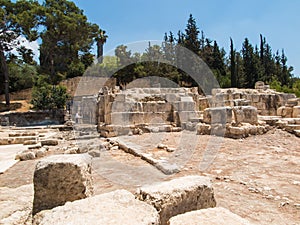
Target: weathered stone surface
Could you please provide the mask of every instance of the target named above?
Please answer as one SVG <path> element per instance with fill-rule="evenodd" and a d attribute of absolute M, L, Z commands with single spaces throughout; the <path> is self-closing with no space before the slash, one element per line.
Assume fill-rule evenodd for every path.
<path fill-rule="evenodd" d="M 53 139 L 49 139 L 47 140 L 42 140 L 41 143 L 42 146 L 48 145 L 46 146 L 54 146 L 58 145 L 58 140 Z"/>
<path fill-rule="evenodd" d="M 155 208 L 143 202 L 136 200 L 133 194 L 125 190 L 118 190 L 116 191 L 88 198 L 67 203 L 63 206 L 57 207 L 51 210 L 43 211 L 37 214 L 34 218 L 34 225 L 63 225 L 65 224 L 80 225 L 84 224 L 95 225 L 159 225 L 159 216 Z"/>
<path fill-rule="evenodd" d="M 285 108 L 285 106 L 282 106 L 278 108 L 276 114 L 278 116 L 283 116 L 283 112 Z"/>
<path fill-rule="evenodd" d="M 15 158 L 17 160 L 25 161 L 27 160 L 31 160 L 36 158 L 36 154 L 33 151 L 29 150 L 25 150 L 27 151 L 23 151 L 17 154 Z"/>
<path fill-rule="evenodd" d="M 282 117 L 287 118 L 291 118 L 292 117 L 293 109 L 292 107 L 284 107 L 282 113 Z"/>
<path fill-rule="evenodd" d="M 157 209 L 160 215 L 161 224 L 165 225 L 169 219 L 173 216 L 184 213 L 189 211 L 194 210 L 212 207 L 216 207 L 216 202 L 214 196 L 212 185 L 209 178 L 201 176 L 188 176 L 161 183 L 155 185 L 145 186 L 138 189 L 136 193 L 136 197 L 140 200 L 144 201 L 153 206 Z"/>
<path fill-rule="evenodd" d="M 37 158 L 44 157 L 46 155 L 47 149 L 43 147 L 41 148 L 36 151 L 36 156 Z"/>
<path fill-rule="evenodd" d="M 0 197 L 1 195 L 0 204 L 0 224 L 7 225 L 13 225 L 26 224 L 27 220 L 30 218 L 32 206 L 33 186 L 32 184 L 30 185 L 26 185 L 15 188 L 0 187 Z"/>
<path fill-rule="evenodd" d="M 24 141 L 23 145 L 33 145 L 37 144 L 37 141 L 35 140 L 27 140 L 25 141 Z"/>
<path fill-rule="evenodd" d="M 232 109 L 229 107 L 219 107 L 215 108 L 208 108 L 204 110 L 203 121 L 206 123 L 210 124 L 217 123 L 221 123 L 225 124 L 226 123 L 230 123 L 232 120 Z"/>
<path fill-rule="evenodd" d="M 169 175 L 180 172 L 180 168 L 175 164 L 171 164 L 167 162 L 163 161 L 159 161 L 155 163 L 153 163 L 154 166 L 162 172 L 167 175 Z M 147 158 L 149 158 L 148 156 Z"/>
<path fill-rule="evenodd" d="M 197 134 L 200 135 L 209 135 L 211 132 L 211 126 L 208 124 L 202 123 L 198 123 L 196 127 Z"/>
<path fill-rule="evenodd" d="M 295 118 L 300 118 L 300 106 L 294 106 L 293 108 L 292 117 Z"/>
<path fill-rule="evenodd" d="M 189 212 L 179 215 L 172 217 L 169 221 L 169 225 L 182 225 L 186 224 L 191 225 L 211 225 L 215 224 L 220 225 L 250 225 L 250 222 L 246 220 L 224 208 L 218 207 L 214 208 L 205 209 Z"/>
<path fill-rule="evenodd" d="M 65 202 L 77 200 L 91 196 L 93 191 L 91 173 L 91 157 L 86 154 L 82 155 L 57 155 L 48 157 L 43 159 L 37 163 L 34 174 L 34 192 L 33 215 L 42 210 L 48 209 L 65 204 Z"/>
<path fill-rule="evenodd" d="M 100 150 L 93 149 L 89 151 L 88 150 L 88 154 L 93 157 L 100 157 Z"/>
<path fill-rule="evenodd" d="M 257 110 L 255 107 L 251 106 L 241 106 L 237 107 L 234 107 L 233 110 L 234 118 L 236 123 L 240 123 L 242 122 L 244 123 L 257 124 L 258 120 L 258 115 Z"/>

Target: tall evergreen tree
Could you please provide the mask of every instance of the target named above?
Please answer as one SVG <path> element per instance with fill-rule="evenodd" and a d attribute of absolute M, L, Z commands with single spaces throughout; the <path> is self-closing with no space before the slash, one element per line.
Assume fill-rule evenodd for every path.
<path fill-rule="evenodd" d="M 193 14 L 190 14 L 186 27 L 185 32 L 185 36 L 184 47 L 185 47 L 194 52 L 194 53 L 199 55 L 200 47 L 200 42 L 198 37 L 199 33 L 199 30 L 196 24 L 196 22 L 192 15 Z"/>
<path fill-rule="evenodd" d="M 235 52 L 233 44 L 233 41 L 230 37 L 230 65 L 231 81 L 231 87 L 237 87 L 237 83 L 236 70 L 236 59 Z"/>
<path fill-rule="evenodd" d="M 253 67 L 252 62 L 253 64 L 253 48 L 251 44 L 249 42 L 248 38 L 245 38 L 242 48 L 243 62 L 245 77 L 245 86 L 248 88 L 253 88 L 254 84 L 253 79 L 253 70 L 252 72 Z"/>

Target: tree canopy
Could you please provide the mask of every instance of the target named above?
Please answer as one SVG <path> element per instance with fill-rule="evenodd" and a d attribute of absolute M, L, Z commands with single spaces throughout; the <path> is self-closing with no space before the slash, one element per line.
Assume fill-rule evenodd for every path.
<path fill-rule="evenodd" d="M 0 0 L 0 55 L 1 65 L 0 69 L 3 76 L 0 77 L 1 85 L 0 93 L 6 93 L 6 104 L 9 105 L 9 92 L 31 87 L 36 79 L 41 75 L 46 75 L 49 84 L 56 84 L 63 79 L 83 75 L 84 71 L 94 62 L 94 55 L 90 52 L 96 42 L 98 49 L 97 54 L 99 58 L 103 53 L 103 44 L 106 42 L 107 36 L 104 30 L 100 29 L 98 25 L 89 22 L 81 9 L 76 6 L 74 2 L 66 0 L 44 0 L 41 4 L 36 0 L 19 0 L 15 1 L 7 0 Z M 25 40 L 30 41 L 38 40 L 40 55 L 38 63 L 33 60 L 33 51 L 21 45 L 21 40 Z M 10 51 L 14 49 L 14 54 Z M 17 56 L 15 52 L 18 52 Z"/>

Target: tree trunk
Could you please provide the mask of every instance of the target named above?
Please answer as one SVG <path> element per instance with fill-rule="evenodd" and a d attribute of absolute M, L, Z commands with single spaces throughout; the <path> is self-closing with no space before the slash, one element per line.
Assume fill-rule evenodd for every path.
<path fill-rule="evenodd" d="M 103 42 L 102 40 L 98 40 L 97 43 L 97 57 L 98 63 L 102 63 L 103 61 Z"/>
<path fill-rule="evenodd" d="M 1 45 L 0 48 L 0 54 L 1 68 L 4 78 L 5 95 L 6 106 L 8 106 L 10 105 L 9 90 L 9 74 L 7 66 L 6 59 L 4 53 L 3 47 Z"/>

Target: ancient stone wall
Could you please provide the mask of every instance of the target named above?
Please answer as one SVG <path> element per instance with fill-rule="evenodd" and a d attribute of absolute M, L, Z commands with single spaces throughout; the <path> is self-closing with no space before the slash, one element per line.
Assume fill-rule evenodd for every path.
<path fill-rule="evenodd" d="M 49 125 L 62 124 L 64 121 L 64 110 L 52 110 L 48 111 L 40 111 L 18 112 L 14 112 L 2 113 L 0 116 L 0 125 L 5 126 L 28 126 L 45 125 Z"/>
<path fill-rule="evenodd" d="M 204 108 L 208 105 L 212 107 L 231 106 L 229 107 L 238 106 L 243 106 L 250 105 L 256 107 L 259 115 L 264 115 L 275 116 L 279 107 L 283 106 L 287 103 L 288 99 L 297 97 L 293 94 L 284 93 L 280 93 L 270 89 L 242 89 L 232 88 L 224 89 L 218 88 L 220 89 L 213 89 L 212 96 L 208 96 L 207 99 L 208 103 L 202 100 L 202 108 Z"/>

